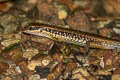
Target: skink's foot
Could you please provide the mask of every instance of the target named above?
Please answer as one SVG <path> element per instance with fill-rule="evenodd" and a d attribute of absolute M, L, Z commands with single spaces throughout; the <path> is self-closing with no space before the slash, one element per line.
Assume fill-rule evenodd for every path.
<path fill-rule="evenodd" d="M 85 54 L 86 56 L 88 52 L 89 52 L 90 44 L 90 43 L 88 41 L 84 47 L 81 52 Z"/>

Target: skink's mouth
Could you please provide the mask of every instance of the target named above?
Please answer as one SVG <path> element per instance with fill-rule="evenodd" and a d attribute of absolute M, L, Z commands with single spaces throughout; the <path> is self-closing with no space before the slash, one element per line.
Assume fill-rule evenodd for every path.
<path fill-rule="evenodd" d="M 22 33 L 26 35 L 32 35 L 31 31 L 30 33 L 29 30 L 24 30 Z"/>
<path fill-rule="evenodd" d="M 22 33 L 26 35 L 31 35 L 31 34 L 23 31 Z"/>
<path fill-rule="evenodd" d="M 22 33 L 29 34 L 31 34 L 36 35 L 41 33 L 41 31 L 39 30 L 26 30 Z"/>

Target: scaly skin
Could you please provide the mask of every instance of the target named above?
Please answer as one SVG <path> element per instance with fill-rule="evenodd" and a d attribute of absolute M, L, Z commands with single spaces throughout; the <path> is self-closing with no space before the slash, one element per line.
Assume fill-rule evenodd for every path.
<path fill-rule="evenodd" d="M 98 35 L 85 32 L 74 30 L 66 28 L 63 28 L 51 25 L 39 24 L 40 23 L 36 23 L 29 25 L 29 27 L 23 31 L 25 32 L 23 33 L 34 35 L 40 36 L 52 39 L 53 40 L 59 41 L 60 42 L 64 42 L 71 43 L 82 46 L 86 46 L 90 45 L 88 46 L 92 48 L 109 49 L 120 49 L 120 41 L 118 40 L 105 37 Z"/>

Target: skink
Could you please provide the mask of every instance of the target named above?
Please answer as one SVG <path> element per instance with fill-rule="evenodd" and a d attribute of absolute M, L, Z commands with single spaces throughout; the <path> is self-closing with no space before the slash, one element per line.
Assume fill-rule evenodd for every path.
<path fill-rule="evenodd" d="M 24 30 L 24 33 L 33 35 L 45 37 L 47 38 L 61 42 L 73 43 L 74 44 L 82 46 L 88 46 L 92 48 L 108 49 L 120 49 L 120 40 L 113 39 L 105 37 L 98 35 L 85 32 L 74 30 L 66 28 L 63 28 L 51 25 L 42 24 L 38 23 L 34 23 L 34 24 L 29 25 L 29 27 Z"/>

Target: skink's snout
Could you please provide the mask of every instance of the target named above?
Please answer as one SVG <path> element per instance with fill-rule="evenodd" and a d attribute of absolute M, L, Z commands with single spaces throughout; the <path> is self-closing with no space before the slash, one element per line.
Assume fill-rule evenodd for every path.
<path fill-rule="evenodd" d="M 25 34 L 29 32 L 30 30 L 30 26 L 26 26 L 23 30 L 23 34 L 24 32 Z"/>
<path fill-rule="evenodd" d="M 26 32 L 24 31 L 30 30 L 30 29 L 32 25 L 32 23 L 28 24 L 27 26 L 25 26 L 23 31 Z"/>

